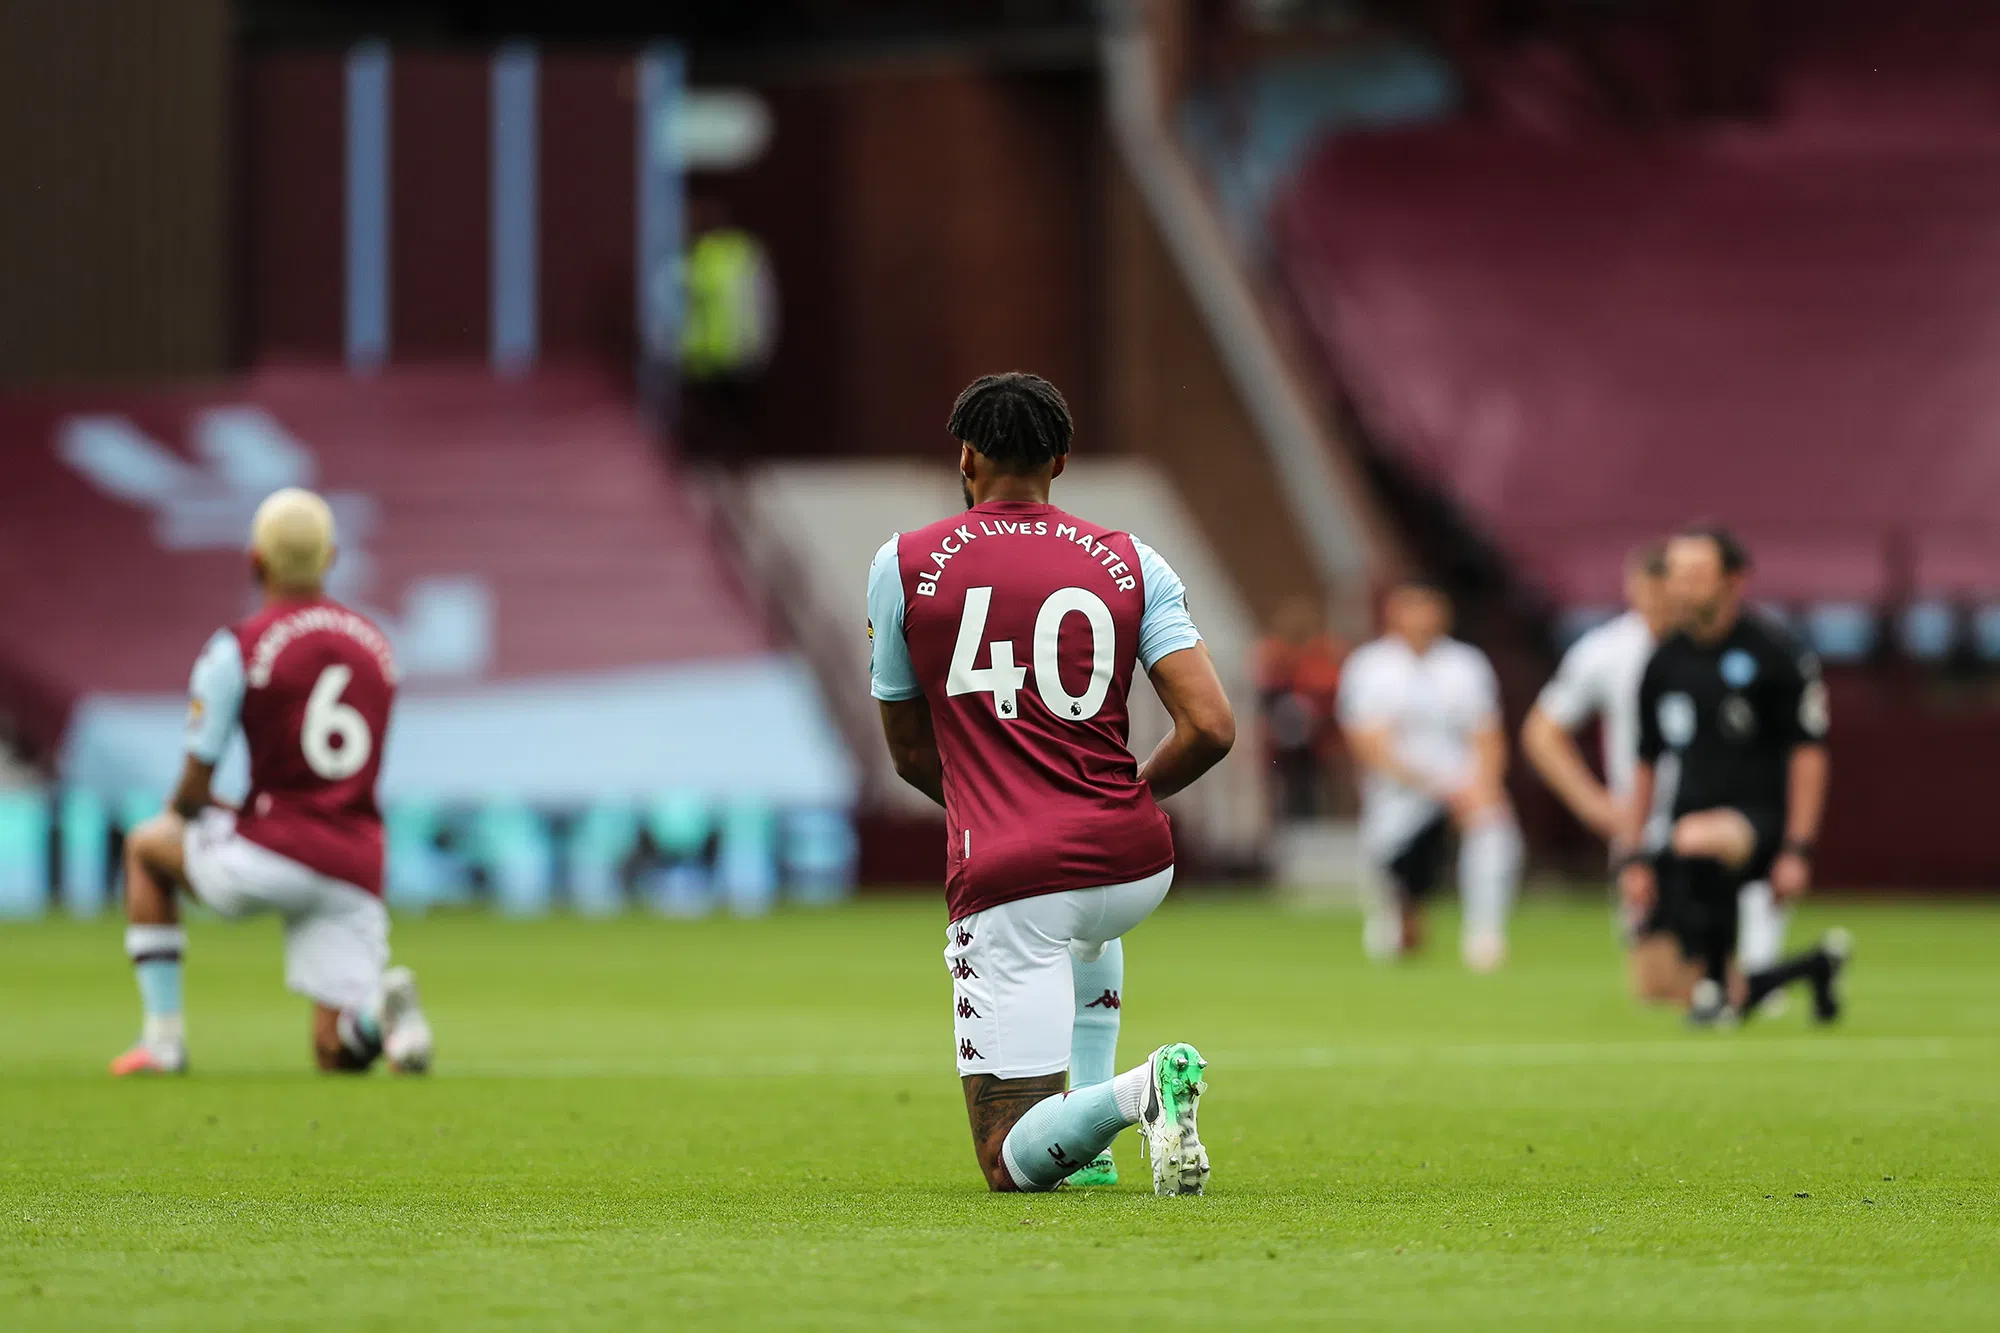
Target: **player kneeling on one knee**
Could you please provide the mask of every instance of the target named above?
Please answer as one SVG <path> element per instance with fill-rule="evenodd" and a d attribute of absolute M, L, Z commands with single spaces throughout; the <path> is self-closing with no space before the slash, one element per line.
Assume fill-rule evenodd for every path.
<path fill-rule="evenodd" d="M 1110 1146 L 1125 1126 L 1140 1125 L 1159 1194 L 1202 1193 L 1210 1167 L 1195 1121 L 1205 1063 L 1190 1044 L 1163 1045 L 1140 1066 L 1114 1076 L 1125 935 L 1159 904 L 1173 880 L 1174 842 L 1158 801 L 1186 787 L 1226 755 L 1234 741 L 1234 717 L 1172 567 L 1135 537 L 1059 510 L 1048 501 L 1052 481 L 1063 472 L 1073 430 L 1065 402 L 1047 381 L 1019 373 L 982 377 L 962 394 L 949 417 L 968 511 L 888 540 L 877 554 L 868 581 L 873 690 L 897 773 L 946 810 L 949 925 L 944 958 L 952 986 L 955 1048 L 978 1162 L 989 1188 L 1001 1192 L 1116 1181 Z M 1144 666 L 1174 726 L 1143 766 L 1129 753 L 1127 698 L 1136 666 Z"/>
<path fill-rule="evenodd" d="M 1491 971 L 1505 960 L 1507 922 L 1519 878 L 1523 846 L 1504 786 L 1507 746 L 1501 726 L 1498 687 L 1490 663 L 1477 648 L 1449 636 L 1451 603 L 1441 587 L 1413 578 L 1393 589 L 1384 604 L 1384 635 L 1353 652 L 1342 670 L 1339 718 L 1362 775 L 1361 838 L 1377 892 L 1364 925 L 1364 945 L 1370 956 L 1393 960 L 1421 947 L 1424 905 L 1443 873 L 1454 829 L 1458 839 L 1458 876 L 1463 909 L 1462 959 L 1474 971 Z"/>
<path fill-rule="evenodd" d="M 1806 893 L 1828 779 L 1826 697 L 1817 662 L 1783 627 L 1741 603 L 1749 556 L 1733 536 L 1720 528 L 1698 528 L 1678 534 L 1667 546 L 1667 590 L 1681 627 L 1658 645 L 1640 683 L 1638 757 L 1633 794 L 1623 833 L 1625 846 L 1640 847 L 1655 795 L 1656 765 L 1671 751 L 1677 776 L 1665 815 L 1671 822 L 1665 846 L 1652 854 L 1629 856 L 1620 873 L 1620 889 L 1643 934 L 1671 936 L 1679 946 L 1691 1021 L 1705 1026 L 1749 1013 L 1782 986 L 1804 979 L 1813 986 L 1815 1017 L 1828 1022 L 1840 1013 L 1836 983 L 1848 950 L 1844 933 L 1835 933 L 1814 950 L 1733 977 L 1731 963 L 1737 953 L 1741 889 L 1766 876 L 1777 898 L 1788 902 Z"/>
<path fill-rule="evenodd" d="M 432 1039 L 408 968 L 389 968 L 388 917 L 381 898 L 384 838 L 374 791 L 396 680 L 386 637 L 364 617 L 324 597 L 320 583 L 335 554 L 332 514 L 318 495 L 287 489 L 267 498 L 253 520 L 249 562 L 264 594 L 262 610 L 212 637 L 194 668 L 187 759 L 168 809 L 130 831 L 124 851 L 129 953 L 145 1009 L 141 1040 L 111 1064 L 117 1075 L 184 1073 L 188 1064 L 180 978 L 187 937 L 180 923 L 179 894 L 186 891 L 226 918 L 271 913 L 284 921 L 286 986 L 314 1002 L 311 1043 L 321 1069 L 363 1071 L 385 1052 L 394 1066 L 414 1072 L 429 1067 Z M 240 812 L 217 801 L 210 790 L 215 766 L 239 726 L 250 753 L 250 788 Z"/>

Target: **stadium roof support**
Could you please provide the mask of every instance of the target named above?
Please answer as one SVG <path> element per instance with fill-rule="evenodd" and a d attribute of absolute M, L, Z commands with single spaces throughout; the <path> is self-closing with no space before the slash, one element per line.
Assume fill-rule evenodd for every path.
<path fill-rule="evenodd" d="M 1113 142 L 1171 256 L 1283 486 L 1293 520 L 1311 552 L 1320 581 L 1327 589 L 1359 595 L 1401 564 L 1384 524 L 1370 511 L 1366 487 L 1289 365 L 1190 167 L 1161 123 L 1153 58 L 1145 35 L 1135 23 L 1113 21 L 1102 38 L 1102 59 Z M 1364 608 L 1340 605 L 1341 618 Z"/>

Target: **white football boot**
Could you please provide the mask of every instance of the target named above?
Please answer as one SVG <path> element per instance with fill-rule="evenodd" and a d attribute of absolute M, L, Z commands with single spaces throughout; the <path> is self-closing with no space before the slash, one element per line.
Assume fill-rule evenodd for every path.
<path fill-rule="evenodd" d="M 1207 1087 L 1202 1078 L 1206 1063 L 1193 1046 L 1178 1042 L 1158 1048 L 1148 1061 L 1148 1083 L 1139 1126 L 1144 1152 L 1151 1158 L 1156 1195 L 1203 1194 L 1210 1171 L 1209 1159 L 1198 1137 L 1196 1120 L 1198 1100 Z"/>
<path fill-rule="evenodd" d="M 398 1073 L 420 1074 L 428 1071 L 433 1057 L 432 1031 L 420 1008 L 416 980 L 410 968 L 399 966 L 387 969 L 382 979 L 381 1022 L 383 1033 L 383 1051 L 391 1069 Z"/>

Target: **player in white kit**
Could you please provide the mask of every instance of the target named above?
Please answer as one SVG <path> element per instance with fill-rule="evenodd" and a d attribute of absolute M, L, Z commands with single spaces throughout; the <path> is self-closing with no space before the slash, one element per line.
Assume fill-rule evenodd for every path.
<path fill-rule="evenodd" d="M 1570 648 L 1523 724 L 1520 743 L 1530 764 L 1581 823 L 1606 842 L 1614 859 L 1626 850 L 1616 845 L 1637 762 L 1639 684 L 1657 642 L 1671 627 L 1671 613 L 1664 589 L 1665 545 L 1656 543 L 1637 549 L 1627 561 L 1625 587 L 1628 611 L 1581 636 Z M 1685 1003 L 1688 984 L 1677 945 L 1666 935 L 1637 936 L 1637 924 L 1621 918 L 1635 997 L 1650 1002 Z M 1783 950 L 1787 913 L 1776 901 L 1767 882 L 1745 885 L 1740 894 L 1739 962 L 1747 972 L 1775 964 Z M 1594 715 L 1600 721 L 1604 783 L 1592 773 L 1573 734 Z M 1663 773 L 1658 790 L 1671 798 L 1671 778 Z M 1658 834 L 1649 821 L 1649 841 Z M 1772 1000 L 1782 1003 L 1782 990 Z"/>
<path fill-rule="evenodd" d="M 1361 772 L 1361 839 L 1363 856 L 1374 873 L 1363 943 L 1372 957 L 1395 958 L 1414 949 L 1421 940 L 1421 906 L 1443 871 L 1454 828 L 1459 838 L 1458 872 L 1463 912 L 1462 958 L 1474 970 L 1489 971 L 1504 962 L 1506 925 L 1520 870 L 1522 840 L 1503 784 L 1507 754 L 1496 680 L 1489 661 L 1477 648 L 1448 636 L 1451 606 L 1443 590 L 1423 581 L 1407 581 L 1392 591 L 1384 604 L 1385 635 L 1353 652 L 1343 668 L 1338 709 L 1340 721 Z"/>

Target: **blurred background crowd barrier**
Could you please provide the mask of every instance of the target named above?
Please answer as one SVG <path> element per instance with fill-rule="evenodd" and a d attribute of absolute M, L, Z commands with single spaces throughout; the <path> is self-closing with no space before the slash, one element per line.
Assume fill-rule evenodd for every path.
<path fill-rule="evenodd" d="M 1837 728 L 1824 877 L 1858 888 L 1992 887 L 2000 860 L 1975 807 L 2000 740 L 2000 285 L 2000 12 L 1972 0 L 1215 0 L 666 4 L 635 17 L 611 3 L 20 0 L 0 20 L 0 904 L 10 914 L 115 903 L 116 833 L 172 782 L 189 665 L 209 632 L 245 609 L 241 545 L 256 500 L 290 483 L 326 491 L 343 530 L 334 591 L 389 628 L 406 676 L 384 772 L 397 902 L 743 911 L 941 877 L 940 820 L 890 772 L 866 686 L 864 569 L 882 539 L 958 506 L 944 416 L 959 387 L 992 369 L 1032 368 L 1063 388 L 1078 418 L 1077 460 L 1058 502 L 1138 532 L 1176 565 L 1248 729 L 1225 769 L 1173 803 L 1187 879 L 1348 885 L 1353 787 L 1331 716 L 1340 667 L 1387 579 L 1418 566 L 1446 579 L 1518 718 L 1567 641 L 1613 611 L 1626 548 L 1698 515 L 1735 523 L 1759 557 L 1755 589 L 1827 658 Z M 1600 855 L 1537 789 L 1516 789 L 1542 866 L 1594 874 Z M 1133 743 L 1143 752 L 1165 724 L 1145 689 Z"/>

